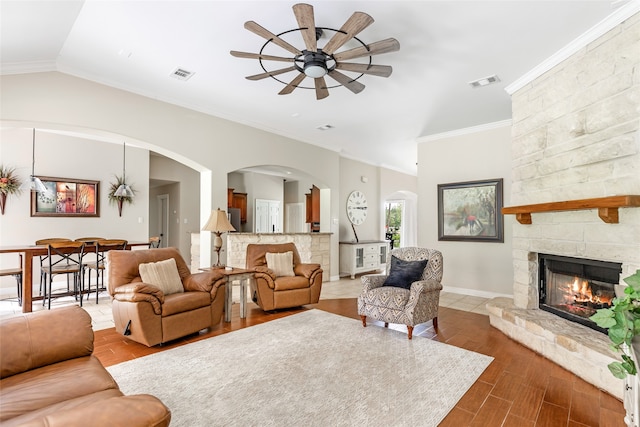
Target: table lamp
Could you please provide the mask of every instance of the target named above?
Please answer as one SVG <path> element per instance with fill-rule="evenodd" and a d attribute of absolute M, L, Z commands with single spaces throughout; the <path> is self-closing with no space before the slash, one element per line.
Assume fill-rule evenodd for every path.
<path fill-rule="evenodd" d="M 223 211 L 218 208 L 217 210 L 213 210 L 207 222 L 202 230 L 214 232 L 215 236 L 214 245 L 217 255 L 217 260 L 214 266 L 215 267 L 221 266 L 219 262 L 220 260 L 219 254 L 223 243 L 221 236 L 222 233 L 232 231 L 236 231 L 228 219 L 226 211 Z"/>

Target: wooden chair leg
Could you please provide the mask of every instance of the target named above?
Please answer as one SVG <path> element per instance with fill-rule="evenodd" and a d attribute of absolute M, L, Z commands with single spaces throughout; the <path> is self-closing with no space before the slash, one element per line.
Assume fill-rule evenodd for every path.
<path fill-rule="evenodd" d="M 412 326 L 407 325 L 408 333 L 408 339 L 411 340 L 412 340 L 412 335 L 414 327 Z"/>
<path fill-rule="evenodd" d="M 438 330 L 437 329 L 438 325 L 438 320 L 437 316 L 433 318 L 433 325 L 434 329 Z"/>
<path fill-rule="evenodd" d="M 388 322 L 385 322 L 384 327 L 387 328 L 388 328 L 389 324 Z"/>
<path fill-rule="evenodd" d="M 366 315 L 362 315 L 360 316 L 361 318 L 363 327 L 366 327 L 367 326 L 366 319 Z"/>

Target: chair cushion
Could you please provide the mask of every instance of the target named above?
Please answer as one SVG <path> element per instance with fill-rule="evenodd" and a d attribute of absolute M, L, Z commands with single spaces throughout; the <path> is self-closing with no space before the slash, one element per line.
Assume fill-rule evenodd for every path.
<path fill-rule="evenodd" d="M 274 271 L 276 277 L 286 277 L 295 276 L 293 269 L 293 252 L 289 251 L 282 253 L 275 253 L 267 252 L 265 255 L 268 268 Z"/>
<path fill-rule="evenodd" d="M 413 282 L 420 280 L 427 264 L 429 260 L 404 261 L 392 255 L 391 258 L 391 263 L 390 272 L 383 285 L 384 286 L 401 287 L 399 288 L 410 289 Z"/>
<path fill-rule="evenodd" d="M 296 289 L 302 289 L 310 287 L 310 283 L 308 279 L 302 276 L 294 276 L 290 277 L 282 277 L 276 278 L 274 288 L 275 291 L 284 291 Z"/>
<path fill-rule="evenodd" d="M 149 284 L 153 285 L 161 289 L 165 295 L 184 292 L 184 290 L 175 259 L 170 258 L 162 261 L 147 263 L 140 263 L 139 268 L 140 276 L 143 282 Z"/>

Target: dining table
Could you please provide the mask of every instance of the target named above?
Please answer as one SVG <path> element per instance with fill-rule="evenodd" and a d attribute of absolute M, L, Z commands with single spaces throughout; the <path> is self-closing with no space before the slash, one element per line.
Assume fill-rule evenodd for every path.
<path fill-rule="evenodd" d="M 0 246 L 0 254 L 7 253 L 20 253 L 24 255 L 22 269 L 23 273 L 22 284 L 22 313 L 28 313 L 33 311 L 32 303 L 34 299 L 33 294 L 33 257 L 46 256 L 48 253 L 48 245 L 7 245 L 5 246 Z M 149 241 L 142 242 L 127 242 L 127 250 L 135 247 L 144 246 L 149 246 Z M 95 251 L 95 244 L 88 242 L 85 246 L 85 252 Z"/>

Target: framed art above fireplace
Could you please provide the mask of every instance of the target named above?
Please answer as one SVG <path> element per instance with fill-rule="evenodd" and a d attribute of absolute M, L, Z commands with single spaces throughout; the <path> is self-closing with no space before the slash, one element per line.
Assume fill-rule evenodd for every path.
<path fill-rule="evenodd" d="M 488 180 L 451 183 L 438 185 L 438 240 L 445 241 L 471 241 L 504 242 L 502 206 L 503 202 L 503 178 Z"/>

